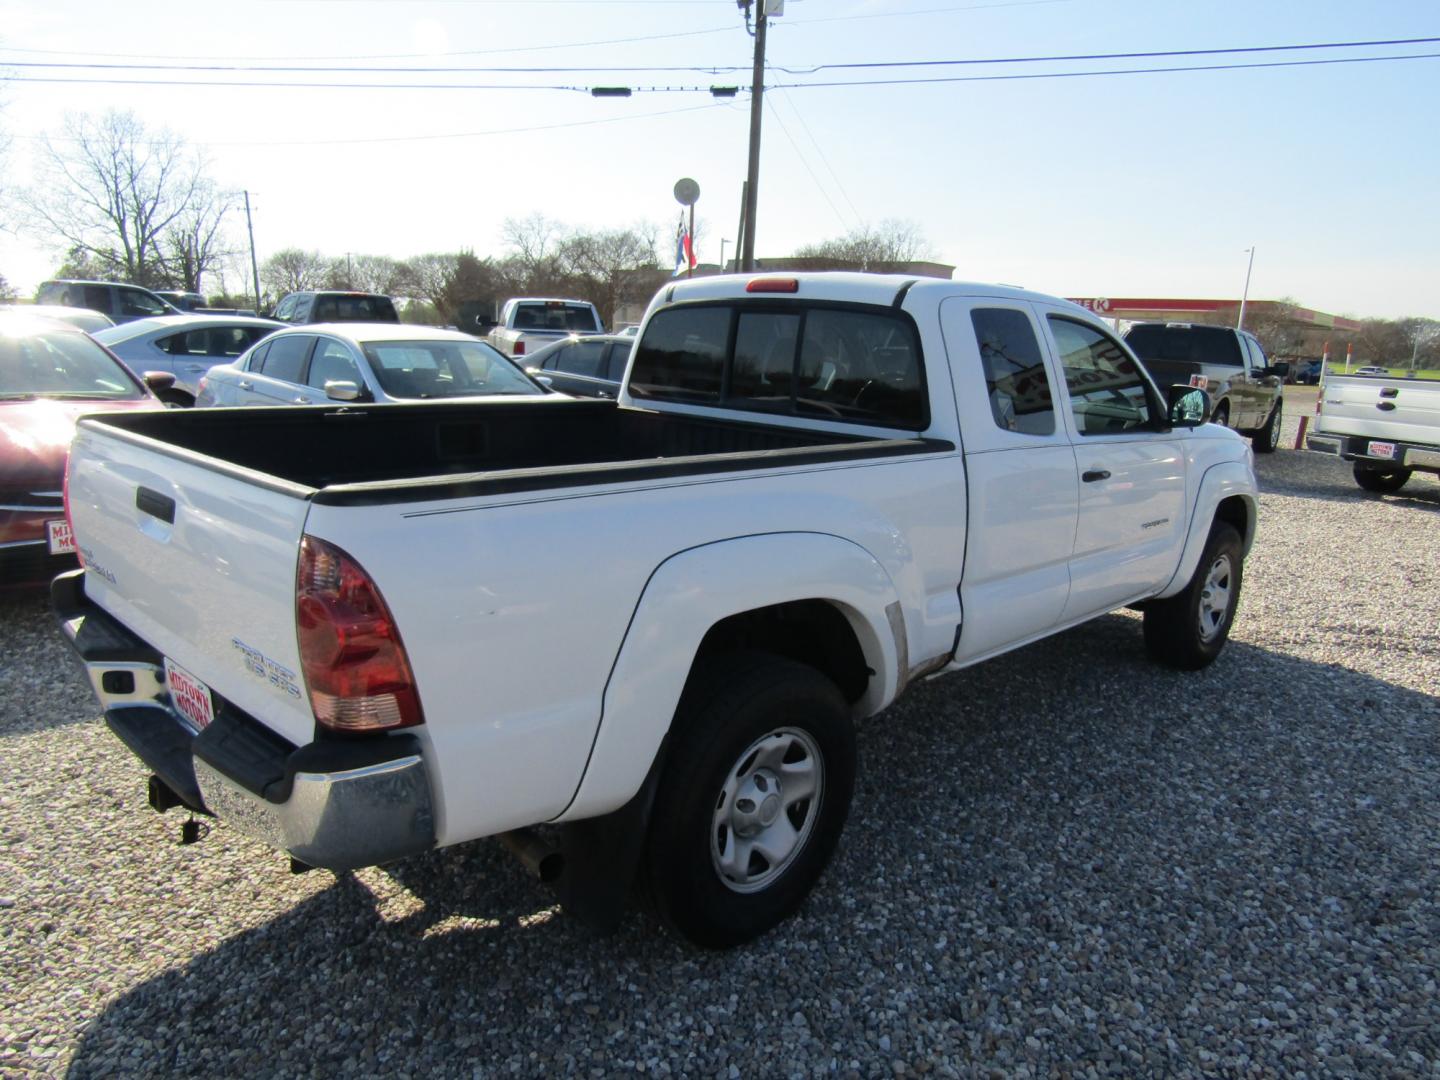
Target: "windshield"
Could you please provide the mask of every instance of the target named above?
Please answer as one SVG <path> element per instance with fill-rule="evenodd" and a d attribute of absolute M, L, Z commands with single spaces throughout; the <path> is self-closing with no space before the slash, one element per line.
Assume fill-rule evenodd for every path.
<path fill-rule="evenodd" d="M 381 387 L 388 397 L 402 399 L 429 399 L 479 395 L 540 395 L 545 392 L 495 349 L 477 341 L 419 341 L 372 342 L 364 345 L 365 354 Z"/>
<path fill-rule="evenodd" d="M 33 330 L 12 332 L 0 326 L 0 401 L 40 397 L 55 398 L 136 400 L 148 396 L 134 379 L 99 346 L 82 333 L 57 330 Z"/>
<path fill-rule="evenodd" d="M 549 301 L 545 302 L 531 302 L 519 304 L 514 314 L 513 329 L 562 332 L 595 333 L 601 331 L 595 313 L 588 304 Z"/>

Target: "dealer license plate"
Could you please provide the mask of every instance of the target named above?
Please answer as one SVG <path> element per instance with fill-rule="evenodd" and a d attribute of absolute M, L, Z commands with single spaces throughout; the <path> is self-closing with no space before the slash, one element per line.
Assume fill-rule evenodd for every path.
<path fill-rule="evenodd" d="M 1372 457 L 1389 460 L 1393 460 L 1396 455 L 1396 445 L 1390 442 L 1370 441 L 1368 445 L 1368 455 Z"/>
<path fill-rule="evenodd" d="M 204 730 L 214 719 L 212 696 L 208 686 L 166 657 L 165 662 L 166 679 L 173 707 L 198 730 Z"/>
<path fill-rule="evenodd" d="M 46 522 L 48 548 L 49 554 L 70 554 L 76 551 L 73 534 L 67 519 L 55 519 Z"/>

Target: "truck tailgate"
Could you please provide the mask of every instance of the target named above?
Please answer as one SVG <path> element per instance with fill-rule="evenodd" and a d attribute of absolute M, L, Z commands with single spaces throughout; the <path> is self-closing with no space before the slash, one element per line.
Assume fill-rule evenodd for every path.
<path fill-rule="evenodd" d="M 1440 445 L 1440 383 L 1417 379 L 1388 379 L 1366 376 L 1345 377 L 1327 373 L 1322 384 L 1320 418 L 1316 430 L 1329 434 L 1353 435 L 1398 442 Z"/>
<path fill-rule="evenodd" d="M 169 454 L 153 441 L 82 420 L 72 446 L 68 478 L 69 505 L 83 562 L 87 596 L 215 692 L 299 745 L 312 741 L 314 722 L 300 672 L 295 625 L 295 577 L 299 543 L 310 506 L 311 489 L 233 467 L 213 470 L 194 454 Z"/>

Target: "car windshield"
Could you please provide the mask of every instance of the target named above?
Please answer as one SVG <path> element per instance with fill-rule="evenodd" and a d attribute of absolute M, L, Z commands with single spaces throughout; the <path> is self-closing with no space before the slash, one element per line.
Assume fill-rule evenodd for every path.
<path fill-rule="evenodd" d="M 600 330 L 593 309 L 587 304 L 568 303 L 553 301 L 523 303 L 518 305 L 514 315 L 513 324 L 515 329 L 586 333 L 595 333 Z"/>
<path fill-rule="evenodd" d="M 362 347 L 386 396 L 399 399 L 429 399 L 479 395 L 541 395 L 545 392 L 495 349 L 477 341 L 415 341 L 369 342 Z"/>
<path fill-rule="evenodd" d="M 124 400 L 142 399 L 147 395 L 137 382 L 99 346 L 83 333 L 57 330 L 11 328 L 0 325 L 0 400 L 26 399 L 39 397 L 77 399 Z"/>

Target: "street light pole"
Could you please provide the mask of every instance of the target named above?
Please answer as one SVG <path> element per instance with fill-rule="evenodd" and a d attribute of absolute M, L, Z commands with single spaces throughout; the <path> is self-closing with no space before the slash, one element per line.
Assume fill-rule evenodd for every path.
<path fill-rule="evenodd" d="M 1243 329 L 1243 323 L 1248 296 L 1248 292 L 1253 264 L 1255 249 L 1253 245 L 1249 250 L 1249 261 L 1247 265 L 1247 269 L 1244 290 L 1238 316 L 1236 329 L 1239 330 Z"/>

